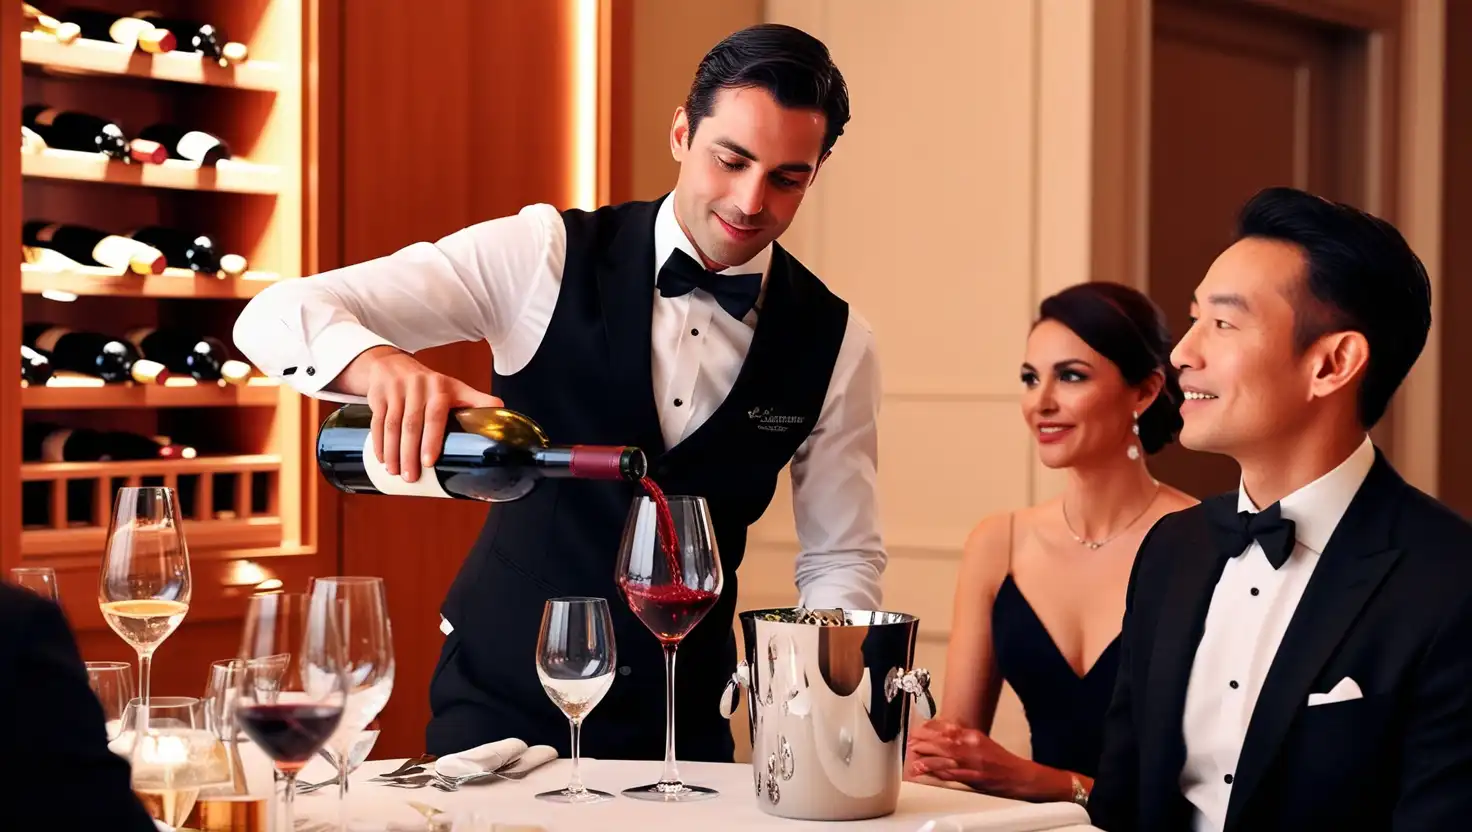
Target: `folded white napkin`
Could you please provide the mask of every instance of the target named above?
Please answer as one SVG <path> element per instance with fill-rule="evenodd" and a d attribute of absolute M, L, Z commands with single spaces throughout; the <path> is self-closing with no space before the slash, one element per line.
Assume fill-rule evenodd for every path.
<path fill-rule="evenodd" d="M 928 821 L 917 832 L 1042 832 L 1081 824 L 1088 829 L 1089 817 L 1085 808 L 1074 803 L 1056 802 L 1052 803 L 1021 805 L 983 812 L 951 815 Z"/>
<path fill-rule="evenodd" d="M 481 772 L 498 770 L 520 758 L 528 749 L 526 742 L 513 738 L 508 738 L 440 757 L 434 764 L 436 772 L 446 777 L 456 777 L 465 776 Z"/>

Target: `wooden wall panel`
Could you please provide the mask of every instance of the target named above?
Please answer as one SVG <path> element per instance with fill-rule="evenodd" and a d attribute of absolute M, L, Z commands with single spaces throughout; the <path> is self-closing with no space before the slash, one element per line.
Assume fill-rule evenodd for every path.
<path fill-rule="evenodd" d="M 1446 26 L 1443 163 L 1442 272 L 1445 277 L 1440 284 L 1442 354 L 1448 357 L 1439 370 L 1441 427 L 1439 497 L 1464 516 L 1472 517 L 1472 443 L 1460 434 L 1459 423 L 1472 404 L 1472 398 L 1462 376 L 1462 362 L 1453 357 L 1472 355 L 1472 283 L 1472 238 L 1466 231 L 1472 224 L 1472 157 L 1461 150 L 1472 146 L 1472 4 L 1450 1 L 1446 7 Z"/>
<path fill-rule="evenodd" d="M 336 0 L 340 56 L 340 200 L 322 210 L 335 212 L 343 263 L 360 262 L 541 201 L 567 207 L 572 201 L 572 1 L 526 3 L 519 0 L 422 0 L 413 4 L 365 4 Z M 438 629 L 438 606 L 487 514 L 484 505 L 445 501 L 347 497 L 340 500 L 341 572 L 385 577 L 394 628 L 397 671 L 394 694 L 380 720 L 383 732 L 373 753 L 376 757 L 407 756 L 422 752 L 430 678 L 443 638 Z M 420 358 L 433 367 L 483 389 L 490 386 L 490 352 L 484 344 L 460 344 L 427 351 Z M 320 268 L 334 266 L 325 250 Z M 432 32 L 423 28 L 426 19 L 437 22 Z"/>

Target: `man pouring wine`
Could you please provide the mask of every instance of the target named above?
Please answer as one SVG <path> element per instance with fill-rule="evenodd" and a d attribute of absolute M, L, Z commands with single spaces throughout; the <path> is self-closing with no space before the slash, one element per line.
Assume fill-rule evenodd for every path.
<path fill-rule="evenodd" d="M 804 607 L 878 608 L 886 556 L 877 522 L 876 472 L 879 375 L 870 325 L 775 241 L 788 228 L 850 116 L 846 85 L 822 43 L 798 29 L 769 23 L 733 33 L 705 55 L 669 133 L 670 151 L 681 166 L 675 188 L 663 198 L 582 211 L 539 204 L 370 261 L 273 286 L 251 300 L 235 326 L 235 341 L 256 366 L 310 396 L 371 405 L 372 461 L 408 486 L 435 477 L 451 410 L 503 405 L 536 421 L 555 441 L 642 449 L 650 477 L 669 494 L 706 498 L 725 576 L 720 600 L 684 640 L 678 677 L 680 759 L 729 761 L 734 744 L 717 702 L 737 660 L 731 630 L 748 527 L 767 510 L 781 470 L 790 464 L 797 535 L 796 584 Z M 611 599 L 620 673 L 581 738 L 588 756 L 659 759 L 665 699 L 661 646 L 618 598 L 614 567 L 626 515 L 642 488 L 628 476 L 600 481 L 555 477 L 493 511 L 440 608 L 448 635 L 432 685 L 427 751 L 444 754 L 508 736 L 568 750 L 566 719 L 547 699 L 530 664 L 545 599 L 580 594 Z M 473 383 L 435 373 L 412 357 L 421 349 L 457 341 L 486 341 L 493 351 L 492 397 Z"/>

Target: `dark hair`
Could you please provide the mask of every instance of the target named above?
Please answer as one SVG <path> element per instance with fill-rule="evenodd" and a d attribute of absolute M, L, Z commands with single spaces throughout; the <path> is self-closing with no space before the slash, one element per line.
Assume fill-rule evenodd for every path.
<path fill-rule="evenodd" d="M 1430 282 L 1422 262 L 1393 225 L 1356 208 L 1291 188 L 1280 187 L 1262 190 L 1245 205 L 1238 216 L 1237 236 L 1283 241 L 1297 246 L 1307 261 L 1306 278 L 1293 300 L 1295 348 L 1300 354 L 1326 333 L 1351 330 L 1361 333 L 1369 344 L 1369 358 L 1359 393 L 1356 412 L 1363 427 L 1372 428 L 1382 417 L 1391 399 L 1425 347 L 1431 323 Z"/>
<path fill-rule="evenodd" d="M 787 25 L 767 23 L 751 26 L 729 35 L 709 51 L 699 64 L 685 103 L 690 132 L 688 141 L 692 141 L 701 120 L 712 113 L 716 96 L 722 88 L 764 88 L 785 108 L 822 110 L 826 117 L 826 132 L 821 153 L 827 153 L 834 145 L 850 118 L 848 93 L 844 80 L 823 43 L 802 30 Z"/>
<path fill-rule="evenodd" d="M 1179 409 L 1183 398 L 1176 369 L 1169 360 L 1172 342 L 1162 312 L 1147 296 L 1128 286 L 1109 282 L 1089 282 L 1070 287 L 1044 300 L 1041 304 L 1039 322 L 1053 320 L 1068 328 L 1092 348 L 1118 367 L 1126 383 L 1132 386 L 1139 385 L 1157 371 L 1163 374 L 1164 382 L 1156 399 L 1138 418 L 1140 443 L 1147 454 L 1154 454 L 1173 441 L 1183 424 Z"/>

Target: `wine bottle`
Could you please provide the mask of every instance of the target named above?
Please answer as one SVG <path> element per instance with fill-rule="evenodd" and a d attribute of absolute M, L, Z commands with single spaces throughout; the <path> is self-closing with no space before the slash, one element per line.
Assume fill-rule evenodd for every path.
<path fill-rule="evenodd" d="M 249 378 L 252 367 L 247 363 L 229 358 L 229 350 L 220 340 L 211 336 L 201 336 L 179 329 L 149 327 L 137 329 L 128 333 L 126 338 L 147 359 L 161 363 L 172 373 L 189 376 L 197 380 L 210 382 L 223 380 L 233 384 L 244 384 Z"/>
<path fill-rule="evenodd" d="M 133 16 L 146 21 L 159 28 L 168 30 L 176 37 L 178 50 L 198 52 L 224 66 L 229 63 L 244 61 L 248 53 L 244 44 L 227 41 L 215 26 L 188 19 L 167 17 L 155 11 L 138 11 Z"/>
<path fill-rule="evenodd" d="M 25 345 L 21 345 L 22 385 L 44 385 L 52 374 L 52 366 L 49 358 L 44 354 Z"/>
<path fill-rule="evenodd" d="M 235 254 L 221 255 L 215 241 L 207 235 L 192 235 L 176 229 L 157 226 L 149 226 L 133 230 L 128 236 L 133 239 L 156 248 L 163 253 L 169 267 L 189 269 L 195 272 L 213 276 L 219 274 L 236 277 L 245 272 L 247 265 L 245 258 Z"/>
<path fill-rule="evenodd" d="M 77 24 L 69 22 L 62 22 L 46 14 L 31 4 L 27 3 L 22 3 L 24 17 L 31 22 L 34 31 L 48 34 L 63 44 L 71 44 L 81 36 L 81 30 Z"/>
<path fill-rule="evenodd" d="M 197 456 L 195 448 L 123 431 L 102 431 L 84 428 L 71 428 L 60 425 L 42 422 L 25 424 L 23 430 L 23 459 L 27 461 L 48 462 L 81 462 L 164 459 L 191 459 Z"/>
<path fill-rule="evenodd" d="M 348 404 L 329 415 L 321 427 L 316 448 L 319 468 L 329 483 L 343 492 L 417 496 L 503 502 L 521 499 L 533 489 L 540 478 L 575 478 L 640 481 L 647 475 L 647 459 L 640 449 L 627 446 L 584 445 L 552 446 L 540 426 L 522 414 L 502 408 L 462 409 L 451 414 L 438 460 L 413 483 L 388 473 L 373 451 L 370 428 L 372 413 L 368 405 Z"/>
<path fill-rule="evenodd" d="M 52 108 L 38 102 L 24 107 L 21 122 L 40 136 L 49 147 L 76 151 L 101 153 L 109 157 L 125 161 L 129 159 L 128 138 L 117 124 L 101 117 L 82 112 Z"/>
<path fill-rule="evenodd" d="M 222 160 L 231 159 L 231 152 L 228 146 L 222 139 L 203 131 L 191 130 L 172 124 L 159 123 L 148 126 L 139 132 L 139 137 L 158 143 L 163 146 L 171 158 L 182 159 L 195 162 L 203 166 L 213 166 Z"/>
<path fill-rule="evenodd" d="M 39 153 L 47 148 L 47 144 L 40 134 L 31 128 L 22 124 L 22 140 L 21 149 L 23 153 Z"/>
<path fill-rule="evenodd" d="M 123 272 L 129 271 L 144 275 L 161 274 L 166 264 L 165 256 L 157 249 L 138 241 L 85 226 L 34 220 L 23 225 L 22 245 L 52 249 L 83 265 L 108 267 Z"/>
<path fill-rule="evenodd" d="M 78 25 L 82 36 L 88 39 L 114 42 L 153 54 L 171 51 L 177 47 L 177 40 L 174 34 L 149 22 L 130 15 L 121 15 L 115 12 L 88 8 L 72 8 L 65 13 L 64 18 Z"/>
<path fill-rule="evenodd" d="M 23 343 L 31 348 L 48 354 L 54 369 L 79 373 L 100 378 L 106 382 L 113 383 L 132 381 L 145 384 L 162 383 L 168 376 L 168 370 L 158 362 L 142 358 L 131 344 L 99 333 L 73 330 L 48 323 L 29 323 L 23 327 Z"/>

